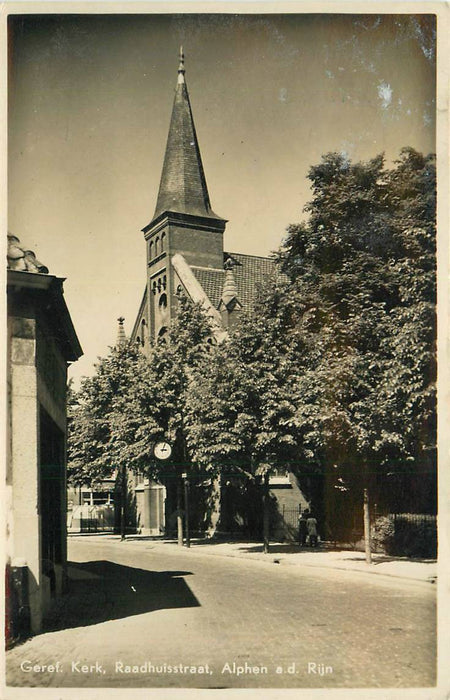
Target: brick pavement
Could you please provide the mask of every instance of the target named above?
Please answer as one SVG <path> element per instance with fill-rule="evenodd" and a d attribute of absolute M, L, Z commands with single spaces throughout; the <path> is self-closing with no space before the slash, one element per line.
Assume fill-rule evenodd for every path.
<path fill-rule="evenodd" d="M 435 667 L 435 587 L 428 584 L 378 576 L 355 576 L 354 572 L 312 567 L 275 566 L 270 562 L 199 554 L 195 547 L 190 551 L 155 546 L 149 541 L 120 541 L 78 538 L 70 542 L 73 583 L 72 592 L 52 620 L 53 630 L 34 638 L 8 652 L 8 683 L 21 687 L 101 687 L 288 688 L 417 687 L 433 685 Z M 202 674 L 142 671 L 126 674 L 116 671 L 115 662 L 138 667 L 150 662 L 154 666 L 185 664 L 198 668 L 207 664 L 212 673 Z M 43 664 L 59 661 L 63 668 L 62 672 L 29 672 L 20 667 L 26 661 Z M 226 664 L 243 668 L 268 668 L 267 672 L 234 674 L 226 669 Z M 99 664 L 102 669 L 83 673 L 71 669 L 71 663 Z M 308 663 L 316 663 L 318 669 L 332 668 L 332 672 L 323 675 L 308 671 Z M 277 665 L 284 671 L 277 675 Z"/>

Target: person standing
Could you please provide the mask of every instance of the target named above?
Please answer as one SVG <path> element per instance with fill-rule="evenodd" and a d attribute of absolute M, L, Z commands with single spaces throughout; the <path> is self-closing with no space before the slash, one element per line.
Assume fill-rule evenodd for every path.
<path fill-rule="evenodd" d="M 305 546 L 307 538 L 307 523 L 308 511 L 304 511 L 299 517 L 298 524 L 298 530 L 299 546 Z"/>
<path fill-rule="evenodd" d="M 309 539 L 309 543 L 311 547 L 316 547 L 318 539 L 317 528 L 317 521 L 311 512 L 306 521 L 306 526 Z"/>

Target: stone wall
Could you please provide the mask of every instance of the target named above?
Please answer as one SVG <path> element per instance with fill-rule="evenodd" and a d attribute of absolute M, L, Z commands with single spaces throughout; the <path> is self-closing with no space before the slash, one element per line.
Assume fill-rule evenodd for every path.
<path fill-rule="evenodd" d="M 8 538 L 7 547 L 10 565 L 27 566 L 31 629 L 35 632 L 40 629 L 43 616 L 50 603 L 51 596 L 61 594 L 65 584 L 66 555 L 65 514 L 66 509 L 65 452 L 66 414 L 65 410 L 67 366 L 52 326 L 55 320 L 51 315 L 47 323 L 43 291 L 10 290 L 8 323 L 9 355 L 8 396 L 9 418 L 9 432 L 8 441 L 10 446 L 7 475 L 7 488 L 9 495 L 9 507 L 7 517 Z M 52 474 L 43 475 L 41 462 L 43 445 L 52 441 L 52 456 L 45 459 L 51 463 Z M 46 511 L 43 525 L 43 495 L 46 485 L 51 485 L 53 497 L 49 495 L 51 512 Z M 47 536 L 52 529 L 51 551 L 58 555 L 43 553 L 43 527 Z M 41 423 L 43 414 L 48 416 L 45 425 Z"/>

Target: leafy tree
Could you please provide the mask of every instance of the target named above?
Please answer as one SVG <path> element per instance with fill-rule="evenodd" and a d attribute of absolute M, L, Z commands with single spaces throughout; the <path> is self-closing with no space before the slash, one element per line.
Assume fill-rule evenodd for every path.
<path fill-rule="evenodd" d="M 180 298 L 179 314 L 171 328 L 166 342 L 159 342 L 152 346 L 148 357 L 131 344 L 112 349 L 107 357 L 100 360 L 92 377 L 85 378 L 78 393 L 72 400 L 72 415 L 69 433 L 69 478 L 72 483 L 94 485 L 109 475 L 113 469 L 120 468 L 121 492 L 125 495 L 127 474 L 140 471 L 152 478 L 172 480 L 189 461 L 184 438 L 184 400 L 186 388 L 192 368 L 201 360 L 209 357 L 207 348 L 211 348 L 207 341 L 211 334 L 208 322 L 200 307 Z M 168 464 L 154 459 L 153 448 L 156 441 L 167 439 L 174 445 L 174 459 Z"/>
<path fill-rule="evenodd" d="M 427 478 L 430 504 L 433 497 L 436 419 L 435 394 L 435 159 L 405 148 L 392 168 L 386 168 L 382 156 L 355 165 L 339 153 L 328 154 L 310 172 L 313 198 L 306 208 L 307 220 L 288 228 L 287 237 L 276 257 L 282 276 L 262 289 L 254 310 L 242 314 L 229 339 L 216 348 L 211 343 L 212 331 L 200 307 L 182 298 L 166 344 L 156 344 L 145 359 L 133 347 L 114 352 L 99 364 L 96 375 L 83 384 L 74 416 L 70 452 L 74 479 L 100 478 L 112 464 L 125 464 L 127 469 L 146 469 L 149 475 L 161 475 L 160 467 L 151 457 L 151 442 L 166 437 L 174 444 L 173 477 L 178 466 L 189 467 L 200 483 L 206 475 L 212 480 L 219 475 L 232 480 L 242 476 L 247 490 L 277 466 L 293 466 L 307 491 L 319 502 L 331 503 L 339 493 L 351 511 L 353 498 L 360 502 L 362 489 L 369 486 L 378 502 L 390 508 L 417 501 Z"/>
<path fill-rule="evenodd" d="M 68 449 L 68 476 L 70 481 L 77 485 L 94 485 L 110 474 L 118 464 L 115 439 L 111 432 L 111 418 L 120 396 L 123 396 L 134 376 L 139 357 L 137 349 L 128 345 L 122 348 L 112 348 L 107 358 L 100 358 L 95 367 L 95 374 L 82 380 L 80 390 L 71 398 L 71 418 L 69 426 Z"/>
<path fill-rule="evenodd" d="M 318 346 L 327 337 L 333 340 L 322 356 L 320 385 L 340 415 L 334 439 L 326 432 L 322 414 L 319 421 L 322 446 L 332 459 L 337 455 L 342 479 L 354 483 L 364 474 L 378 492 L 378 497 L 389 502 L 386 476 L 404 472 L 403 487 L 422 468 L 425 453 L 435 442 L 435 169 L 433 156 L 424 157 L 412 149 L 404 149 L 392 170 L 386 170 L 381 156 L 363 164 L 352 164 L 340 154 L 329 154 L 310 171 L 314 198 L 306 208 L 310 215 L 307 222 L 291 227 L 278 259 L 291 280 L 293 295 L 307 306 L 305 313 L 315 319 Z M 333 358 L 342 362 L 341 372 L 336 375 Z M 332 388 L 338 376 L 339 392 Z M 402 506 L 390 500 L 391 507 Z"/>
<path fill-rule="evenodd" d="M 424 156 L 405 148 L 392 169 L 386 169 L 381 155 L 366 163 L 353 164 L 341 154 L 328 154 L 310 171 L 313 199 L 307 206 L 308 220 L 289 227 L 287 237 L 276 258 L 287 279 L 264 288 L 252 313 L 244 315 L 227 342 L 221 346 L 209 366 L 196 374 L 189 390 L 188 440 L 195 459 L 213 471 L 243 472 L 255 477 L 258 464 L 294 465 L 304 484 L 327 503 L 335 493 L 360 500 L 363 487 L 370 486 L 378 501 L 394 507 L 417 495 L 411 485 L 421 483 L 419 474 L 427 458 L 432 473 L 435 426 L 435 174 L 433 156 Z M 401 475 L 402 488 L 396 492 L 391 481 Z"/>
<path fill-rule="evenodd" d="M 170 330 L 168 342 L 159 342 L 152 347 L 148 358 L 129 342 L 124 347 L 112 348 L 108 356 L 100 360 L 95 367 L 95 374 L 83 380 L 79 391 L 71 399 L 71 422 L 69 440 L 69 477 L 73 483 L 91 485 L 101 480 L 117 465 L 125 463 L 132 471 L 156 469 L 152 454 L 152 446 L 155 441 L 168 438 L 176 442 L 182 423 L 184 393 L 190 371 L 200 359 L 207 357 L 206 341 L 210 334 L 208 323 L 199 306 L 191 304 L 184 299 L 180 301 L 180 313 Z"/>
<path fill-rule="evenodd" d="M 268 517 L 270 507 L 268 501 L 268 476 L 290 452 L 293 442 L 288 423 L 294 409 L 286 385 L 280 383 L 277 373 L 286 363 L 285 354 L 286 346 L 281 329 L 283 320 L 276 315 L 271 317 L 267 310 L 256 314 L 243 314 L 242 320 L 232 332 L 229 339 L 221 344 L 206 366 L 199 366 L 193 374 L 187 396 L 187 440 L 193 459 L 213 478 L 220 474 L 223 487 L 234 487 L 235 501 L 242 501 L 245 530 L 255 535 L 260 533 L 262 512 Z M 267 547 L 268 523 L 266 517 L 265 538 Z"/>

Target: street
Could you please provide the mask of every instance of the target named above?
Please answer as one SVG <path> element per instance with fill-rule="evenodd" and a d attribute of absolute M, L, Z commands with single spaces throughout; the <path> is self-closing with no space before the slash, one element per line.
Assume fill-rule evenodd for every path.
<path fill-rule="evenodd" d="M 69 539 L 71 591 L 50 621 L 51 629 L 7 652 L 7 683 L 11 686 L 48 687 L 106 687 L 257 688 L 428 687 L 435 684 L 436 625 L 434 585 L 355 572 L 282 566 L 273 563 L 202 555 L 200 546 L 168 553 L 148 542 L 100 540 L 80 537 Z"/>

